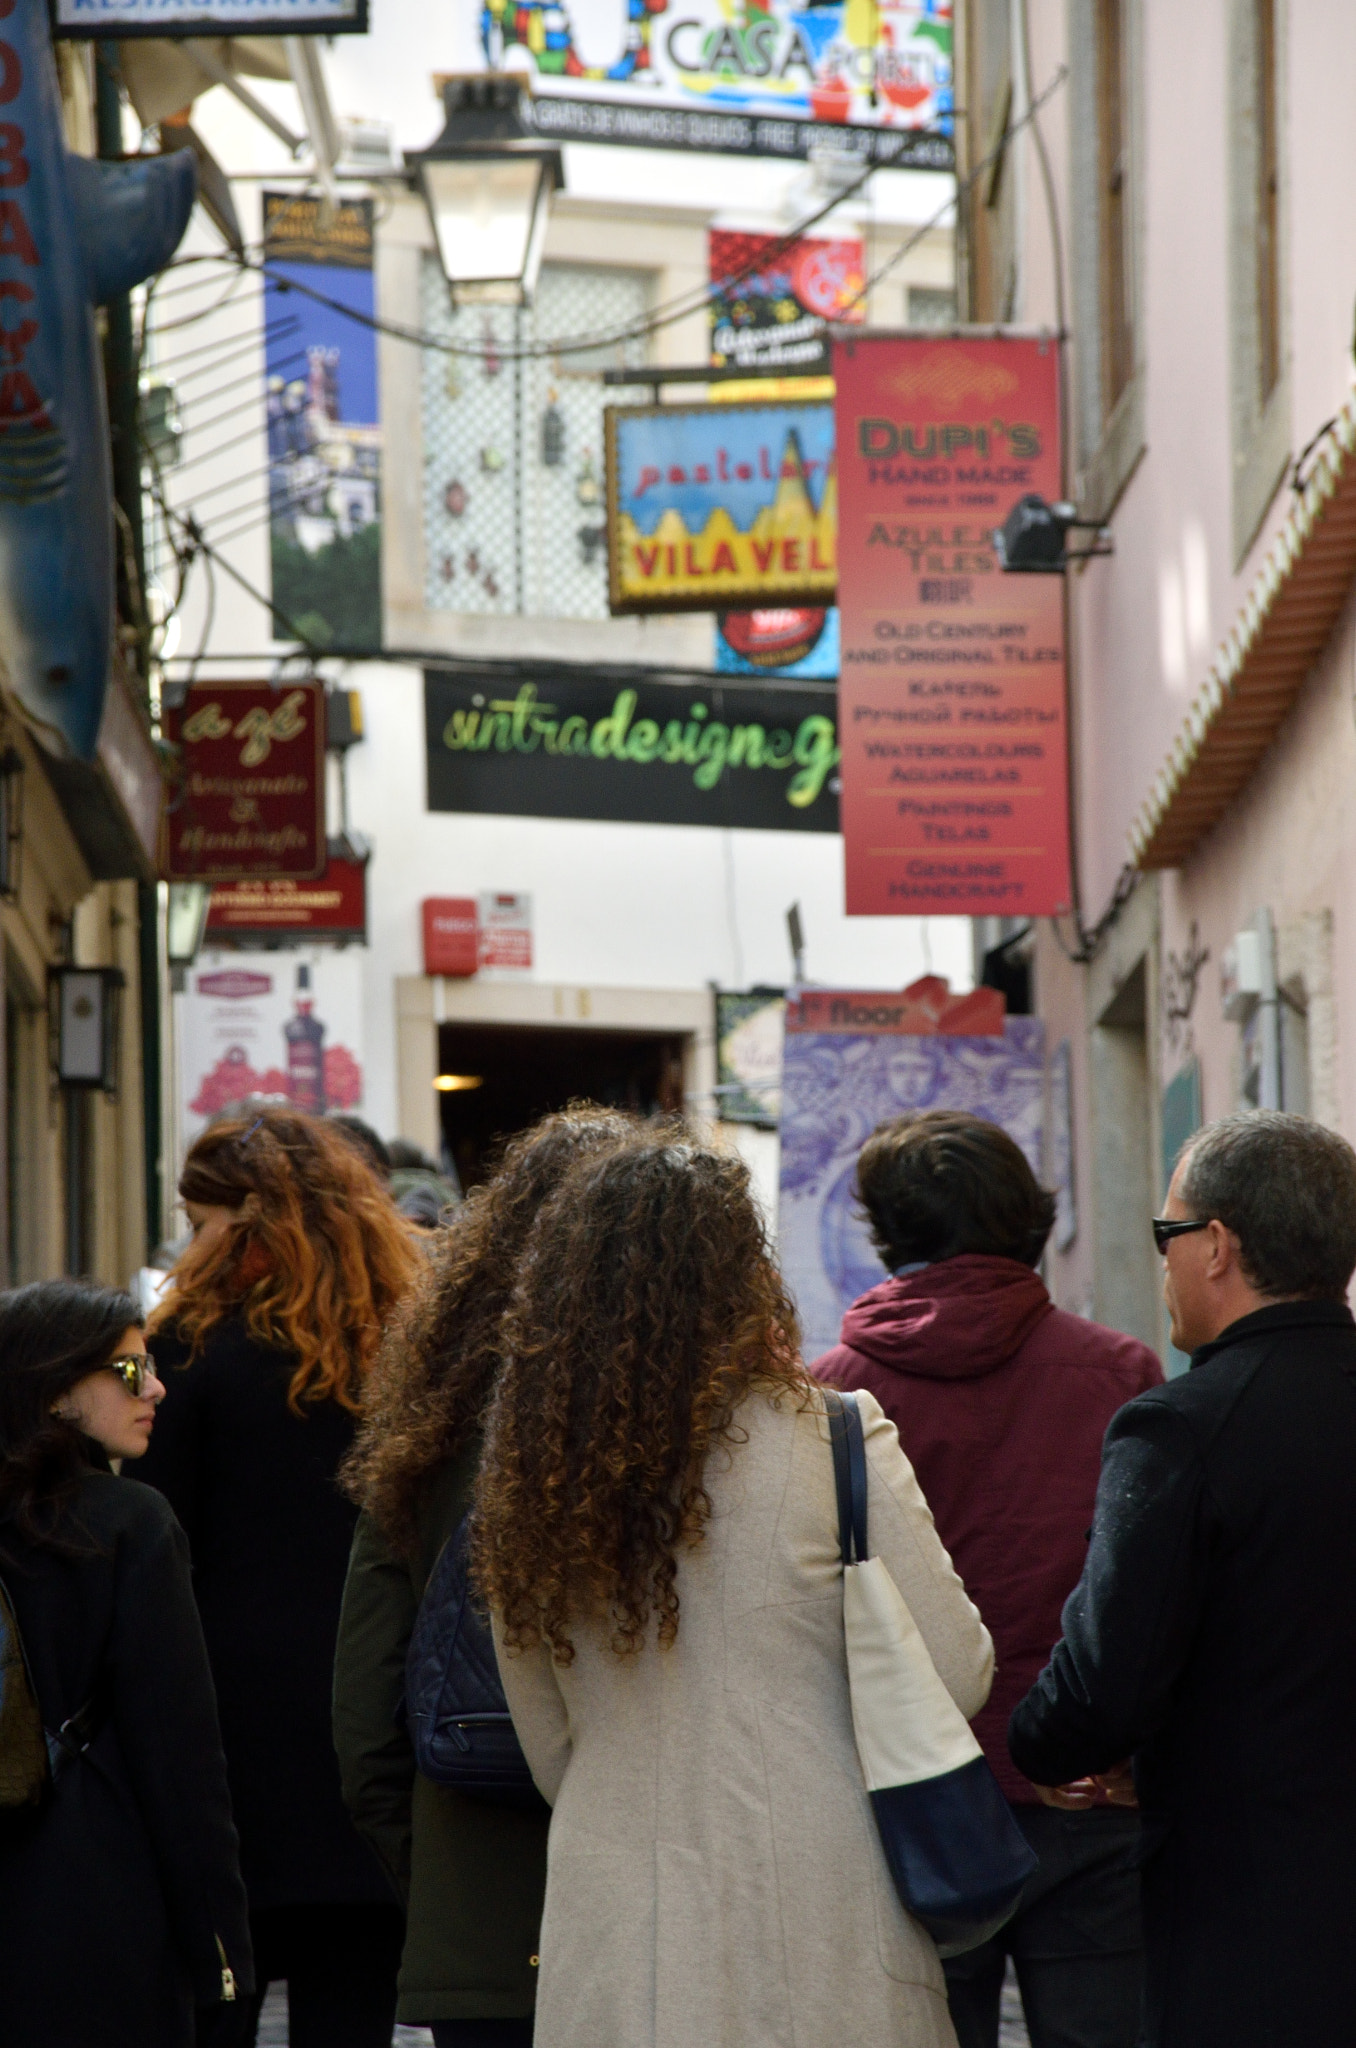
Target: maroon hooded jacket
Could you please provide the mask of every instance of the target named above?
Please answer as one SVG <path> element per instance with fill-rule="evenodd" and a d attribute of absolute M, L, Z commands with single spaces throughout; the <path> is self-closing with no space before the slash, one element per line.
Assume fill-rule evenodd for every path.
<path fill-rule="evenodd" d="M 1106 1426 L 1121 1405 L 1163 1380 L 1161 1363 L 1146 1344 L 1055 1308 L 1036 1272 L 1015 1260 L 964 1254 L 883 1282 L 858 1299 L 843 1318 L 841 1343 L 810 1368 L 826 1384 L 871 1391 L 896 1427 L 954 1564 L 995 1640 L 996 1674 L 990 1699 L 974 1729 L 1004 1792 L 1013 1803 L 1035 1804 L 1034 1791 L 1009 1760 L 1006 1737 L 1008 1716 L 1044 1667 L 1061 1632 L 1061 1607 L 1082 1573 Z"/>

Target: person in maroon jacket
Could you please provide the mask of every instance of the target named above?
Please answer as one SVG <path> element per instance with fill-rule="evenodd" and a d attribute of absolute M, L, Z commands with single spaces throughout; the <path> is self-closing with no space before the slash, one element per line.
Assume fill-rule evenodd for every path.
<path fill-rule="evenodd" d="M 1074 1807 L 1071 1795 L 1040 1790 L 1017 1772 L 1007 1753 L 1007 1717 L 1041 1672 L 1061 1634 L 1061 1609 L 1082 1574 L 1106 1427 L 1120 1406 L 1163 1380 L 1160 1361 L 1145 1344 L 1055 1308 L 1037 1272 L 1055 1208 L 1015 1142 L 996 1125 L 962 1112 L 936 1110 L 904 1115 L 878 1127 L 859 1156 L 858 1189 L 877 1249 L 892 1276 L 858 1299 L 843 1318 L 842 1341 L 811 1368 L 823 1383 L 870 1391 L 896 1425 L 949 1553 L 996 1643 L 996 1675 L 988 1704 L 975 1721 L 976 1735 L 1040 1863 L 1017 1914 L 994 1940 L 944 1965 L 959 2048 L 996 2048 L 1005 1960 L 1013 1958 L 1033 2048 L 1133 2048 L 1140 2032 L 1142 1967 L 1137 1865 L 1138 1815 L 1104 1806 Z"/>

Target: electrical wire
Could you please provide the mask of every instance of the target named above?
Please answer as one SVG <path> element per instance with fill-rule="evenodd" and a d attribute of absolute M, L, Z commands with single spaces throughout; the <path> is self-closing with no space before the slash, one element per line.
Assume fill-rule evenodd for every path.
<path fill-rule="evenodd" d="M 152 482 L 152 494 L 166 519 L 191 536 L 197 548 L 268 612 L 272 619 L 285 628 L 285 637 L 295 641 L 303 652 L 311 658 L 319 658 L 326 650 L 315 645 L 290 618 L 228 561 L 204 535 L 192 519 L 181 514 L 165 500 L 157 482 Z"/>

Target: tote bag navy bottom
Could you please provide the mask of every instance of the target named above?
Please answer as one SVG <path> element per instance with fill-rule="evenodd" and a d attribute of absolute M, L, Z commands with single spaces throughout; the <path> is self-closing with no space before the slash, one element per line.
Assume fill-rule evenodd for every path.
<path fill-rule="evenodd" d="M 943 1958 L 976 1947 L 996 1933 L 1016 1911 L 1024 1887 L 1037 1868 L 1037 1859 L 1020 1831 L 984 1757 L 979 1757 L 953 1771 L 909 1785 L 869 1793 L 884 1852 L 902 1902 L 931 1934 Z"/>

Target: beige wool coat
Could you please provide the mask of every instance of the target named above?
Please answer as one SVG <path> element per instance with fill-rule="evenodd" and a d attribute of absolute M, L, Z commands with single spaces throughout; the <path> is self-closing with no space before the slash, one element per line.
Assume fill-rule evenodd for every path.
<path fill-rule="evenodd" d="M 705 1478 L 713 1509 L 703 1542 L 679 1555 L 679 1630 L 673 1647 L 618 1658 L 600 1628 L 576 1628 L 574 1663 L 557 1666 L 544 1648 L 498 1654 L 508 1704 L 536 1781 L 552 1806 L 535 2048 L 956 2048 L 933 1941 L 899 1906 L 877 1836 L 854 1744 L 845 1660 L 837 1515 L 827 1420 L 817 1391 L 807 1409 L 754 1394 L 738 1414 L 748 1442 L 714 1452 Z M 993 1646 L 943 1547 L 895 1429 L 869 1394 L 859 1394 L 869 1468 L 869 1548 L 881 1556 L 912 1611 L 943 1681 L 967 1719 L 985 1703 L 992 1675 Z"/>

